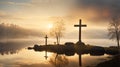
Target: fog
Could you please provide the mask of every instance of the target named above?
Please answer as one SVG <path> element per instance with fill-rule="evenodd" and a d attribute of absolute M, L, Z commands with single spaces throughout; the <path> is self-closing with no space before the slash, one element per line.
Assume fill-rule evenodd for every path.
<path fill-rule="evenodd" d="M 28 29 L 20 27 L 20 26 L 14 24 L 10 24 L 2 23 L 0 25 L 0 39 L 9 38 L 7 39 L 12 38 L 22 38 L 35 37 L 41 37 L 43 34 L 41 31 L 33 30 Z"/>

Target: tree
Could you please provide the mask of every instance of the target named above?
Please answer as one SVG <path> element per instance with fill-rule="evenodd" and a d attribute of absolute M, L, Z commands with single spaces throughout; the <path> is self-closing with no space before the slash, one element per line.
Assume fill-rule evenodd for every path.
<path fill-rule="evenodd" d="M 109 34 L 108 34 L 110 37 L 110 39 L 115 39 L 117 41 L 118 49 L 119 47 L 120 35 L 120 17 L 116 16 L 118 17 L 113 17 L 109 24 L 110 24 L 109 29 L 108 27 Z"/>
<path fill-rule="evenodd" d="M 50 62 L 49 60 L 50 64 L 51 64 L 55 67 L 67 67 L 67 66 L 69 63 L 68 58 L 66 58 L 66 56 L 61 55 L 57 54 L 55 58 L 55 56 L 54 54 L 52 58 L 50 58 Z"/>
<path fill-rule="evenodd" d="M 51 28 L 50 33 L 51 36 L 55 37 L 57 41 L 57 45 L 61 44 L 60 43 L 60 40 L 63 35 L 63 33 L 65 29 L 65 25 L 63 21 L 64 20 L 59 20 L 61 21 L 58 21 L 53 24 L 53 28 Z"/>

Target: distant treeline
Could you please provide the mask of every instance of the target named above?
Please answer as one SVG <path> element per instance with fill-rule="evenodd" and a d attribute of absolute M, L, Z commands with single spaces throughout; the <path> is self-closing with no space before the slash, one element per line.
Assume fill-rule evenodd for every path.
<path fill-rule="evenodd" d="M 42 36 L 42 33 L 39 31 L 32 30 L 23 28 L 17 25 L 13 24 L 0 23 L 0 39 L 5 38 L 24 38 L 32 36 Z"/>

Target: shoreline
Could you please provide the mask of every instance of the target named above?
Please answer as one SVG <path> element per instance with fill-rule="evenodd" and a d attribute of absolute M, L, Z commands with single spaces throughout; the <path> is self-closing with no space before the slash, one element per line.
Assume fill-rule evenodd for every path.
<path fill-rule="evenodd" d="M 120 54 L 118 55 L 113 56 L 110 60 L 102 62 L 96 65 L 98 66 L 95 67 L 120 67 Z"/>

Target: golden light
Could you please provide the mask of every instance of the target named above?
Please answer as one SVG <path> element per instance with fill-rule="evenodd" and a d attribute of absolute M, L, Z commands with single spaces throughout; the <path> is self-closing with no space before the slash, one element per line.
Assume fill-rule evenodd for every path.
<path fill-rule="evenodd" d="M 49 29 L 53 27 L 53 24 L 48 24 L 48 27 Z"/>

